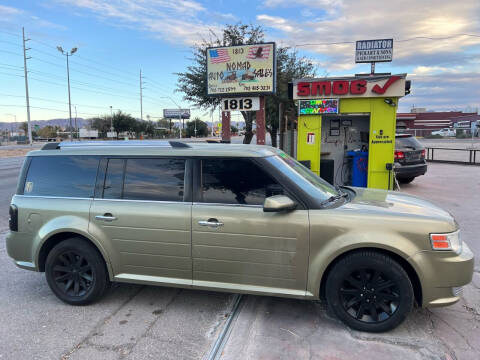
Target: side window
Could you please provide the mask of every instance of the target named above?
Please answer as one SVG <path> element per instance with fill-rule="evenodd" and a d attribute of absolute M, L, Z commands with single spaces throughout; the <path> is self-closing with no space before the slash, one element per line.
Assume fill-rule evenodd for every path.
<path fill-rule="evenodd" d="M 32 157 L 26 178 L 24 190 L 24 195 L 41 196 L 74 197 L 81 197 L 86 198 L 93 197 L 94 187 L 99 161 L 98 157 L 88 156 L 46 156 L 42 157 Z"/>
<path fill-rule="evenodd" d="M 279 194 L 283 194 L 283 188 L 267 173 L 261 169 L 249 159 L 237 159 L 217 158 L 202 160 L 202 202 L 209 203 L 241 204 L 250 205 L 262 205 L 266 197 Z"/>
<path fill-rule="evenodd" d="M 125 159 L 109 159 L 108 161 L 103 192 L 103 198 L 112 199 L 121 199 L 122 197 L 123 177 L 124 173 Z"/>
<path fill-rule="evenodd" d="M 179 159 L 171 159 L 163 158 L 159 159 L 151 158 L 145 158 L 141 159 L 126 159 L 125 176 L 123 191 L 123 199 L 140 200 L 171 201 L 183 201 L 185 169 L 185 160 Z"/>

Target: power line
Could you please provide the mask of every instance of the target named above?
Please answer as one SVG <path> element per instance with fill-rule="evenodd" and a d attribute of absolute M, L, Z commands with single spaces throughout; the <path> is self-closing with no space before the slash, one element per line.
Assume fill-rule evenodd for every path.
<path fill-rule="evenodd" d="M 471 34 L 461 33 L 443 37 L 436 37 L 418 36 L 405 39 L 394 39 L 395 42 L 407 42 L 417 40 L 445 40 L 463 36 L 480 38 L 480 35 L 475 34 Z M 317 46 L 334 45 L 353 44 L 357 41 L 340 41 L 338 42 L 332 42 L 314 43 L 294 44 L 293 46 L 297 47 L 308 46 Z"/>

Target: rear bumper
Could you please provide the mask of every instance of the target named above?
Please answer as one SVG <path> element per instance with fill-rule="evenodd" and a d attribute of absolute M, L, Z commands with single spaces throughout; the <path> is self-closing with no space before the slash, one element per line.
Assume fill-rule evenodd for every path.
<path fill-rule="evenodd" d="M 459 300 L 461 296 L 461 287 L 471 282 L 474 268 L 474 255 L 468 246 L 464 241 L 462 251 L 460 254 L 448 251 L 443 252 L 433 251 L 421 251 L 410 258 L 409 261 L 417 270 L 422 286 L 422 307 L 428 307 L 446 306 L 453 304 Z"/>
<path fill-rule="evenodd" d="M 395 163 L 395 173 L 397 178 L 402 178 L 415 177 L 423 175 L 427 172 L 427 165 L 428 164 L 424 163 L 409 165 L 402 165 L 398 163 Z"/>

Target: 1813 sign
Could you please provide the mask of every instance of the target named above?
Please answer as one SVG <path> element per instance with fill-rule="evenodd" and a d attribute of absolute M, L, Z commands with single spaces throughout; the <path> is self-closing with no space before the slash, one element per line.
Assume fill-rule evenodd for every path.
<path fill-rule="evenodd" d="M 221 106 L 222 111 L 256 111 L 260 109 L 260 104 L 259 97 L 243 97 L 241 98 L 226 98 L 222 99 Z"/>

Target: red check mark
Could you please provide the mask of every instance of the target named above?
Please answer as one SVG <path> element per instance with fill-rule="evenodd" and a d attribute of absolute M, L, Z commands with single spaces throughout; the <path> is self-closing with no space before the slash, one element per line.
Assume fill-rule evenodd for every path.
<path fill-rule="evenodd" d="M 401 78 L 398 76 L 391 76 L 387 82 L 381 87 L 377 84 L 372 88 L 372 92 L 374 92 L 378 94 L 384 94 L 391 85 L 395 82 Z"/>

